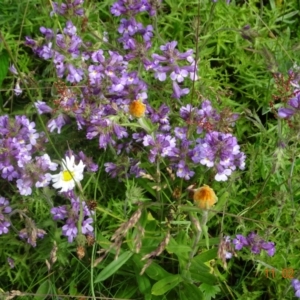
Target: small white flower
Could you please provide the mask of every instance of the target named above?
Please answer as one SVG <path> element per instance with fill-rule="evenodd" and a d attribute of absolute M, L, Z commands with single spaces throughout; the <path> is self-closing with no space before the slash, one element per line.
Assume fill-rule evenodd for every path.
<path fill-rule="evenodd" d="M 75 165 L 75 158 L 73 155 L 70 157 L 66 156 L 66 159 L 62 159 L 62 170 L 59 174 L 53 175 L 51 175 L 54 188 L 59 189 L 61 188 L 60 192 L 66 192 L 70 190 L 74 189 L 75 185 L 76 185 L 75 182 L 79 183 L 83 178 L 83 171 L 85 166 L 81 159 L 78 165 Z"/>

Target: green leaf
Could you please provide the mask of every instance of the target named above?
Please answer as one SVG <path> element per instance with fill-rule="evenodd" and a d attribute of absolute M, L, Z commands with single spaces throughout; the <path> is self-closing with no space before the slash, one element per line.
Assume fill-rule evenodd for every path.
<path fill-rule="evenodd" d="M 194 257 L 193 260 L 201 262 L 205 262 L 215 259 L 217 256 L 218 249 L 216 248 L 212 248 L 214 249 L 211 249 L 207 251 L 205 251 Z"/>
<path fill-rule="evenodd" d="M 34 298 L 34 300 L 42 300 L 46 298 L 47 298 L 48 295 L 50 290 L 51 284 L 49 280 L 44 281 L 42 284 L 41 284 L 36 292 L 37 295 Z"/>
<path fill-rule="evenodd" d="M 150 294 L 151 288 L 151 283 L 149 279 L 146 275 L 139 275 L 138 271 L 137 273 L 136 271 L 136 277 L 139 289 L 142 294 L 147 295 L 145 294 Z"/>
<path fill-rule="evenodd" d="M 208 283 L 206 284 L 212 285 L 216 284 L 218 282 L 217 278 L 213 275 L 209 273 L 201 272 L 195 272 L 191 270 L 190 269 L 191 277 L 192 279 L 197 282 Z"/>
<path fill-rule="evenodd" d="M 203 293 L 201 291 L 198 287 L 193 284 L 188 283 L 184 283 L 182 289 L 180 289 L 180 300 L 200 300 L 204 299 Z"/>
<path fill-rule="evenodd" d="M 175 287 L 181 282 L 183 281 L 182 277 L 181 276 L 177 274 L 178 275 L 172 275 L 165 278 L 157 282 L 153 285 L 151 293 L 154 295 L 162 295 L 164 294 Z"/>
<path fill-rule="evenodd" d="M 199 260 L 195 260 L 193 259 L 191 263 L 191 268 L 198 271 L 203 272 L 209 273 L 210 272 L 210 268 L 203 262 Z"/>
<path fill-rule="evenodd" d="M 180 256 L 184 254 L 189 253 L 191 251 L 191 247 L 183 244 L 178 244 L 175 240 L 174 238 L 171 238 L 169 243 L 166 248 L 167 251 L 172 254 L 174 253 L 178 256 Z"/>
<path fill-rule="evenodd" d="M 198 282 L 201 282 L 213 285 L 217 283 L 217 278 L 213 275 L 210 272 L 210 268 L 205 264 L 204 263 L 209 261 L 215 259 L 217 255 L 217 247 L 212 249 L 204 252 L 194 257 L 191 263 L 191 267 L 190 270 L 192 279 Z"/>
<path fill-rule="evenodd" d="M 215 298 L 215 297 L 220 291 L 220 290 L 219 286 L 214 286 L 204 283 L 200 285 L 200 288 L 202 292 L 203 292 L 205 296 L 205 300 L 210 300 L 211 298 Z"/>
<path fill-rule="evenodd" d="M 77 286 L 77 282 L 73 280 L 69 285 L 69 295 L 72 296 L 77 296 L 78 294 Z"/>
<path fill-rule="evenodd" d="M 151 263 L 149 267 L 147 268 L 145 272 L 150 278 L 155 280 L 159 280 L 165 277 L 170 275 L 171 274 L 166 271 L 159 265 L 155 263 Z"/>
<path fill-rule="evenodd" d="M 127 251 L 122 254 L 115 260 L 113 261 L 102 270 L 98 275 L 95 281 L 95 283 L 100 282 L 105 280 L 115 273 L 130 259 L 133 254 L 131 251 Z"/>
<path fill-rule="evenodd" d="M 0 88 L 2 85 L 2 83 L 5 78 L 6 77 L 9 66 L 9 57 L 8 53 L 4 50 L 0 55 Z"/>

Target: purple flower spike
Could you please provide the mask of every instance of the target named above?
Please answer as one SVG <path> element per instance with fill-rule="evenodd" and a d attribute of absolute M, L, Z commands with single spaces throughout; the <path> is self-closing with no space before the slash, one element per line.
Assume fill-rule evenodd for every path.
<path fill-rule="evenodd" d="M 82 215 L 83 217 L 81 226 L 82 234 L 93 235 L 94 230 L 92 225 L 93 221 L 92 216 L 94 212 L 89 210 L 85 202 L 76 197 L 73 191 L 70 191 L 63 193 L 70 201 L 70 204 L 52 208 L 51 211 L 54 220 L 58 221 L 62 221 L 65 223 L 62 227 L 62 234 L 68 238 L 69 243 L 73 242 L 74 238 L 76 238 L 79 232 L 78 231 L 77 225 L 79 218 L 81 207 L 82 205 Z"/>
<path fill-rule="evenodd" d="M 245 165 L 245 156 L 243 152 L 240 152 L 240 148 L 235 137 L 228 133 L 227 134 L 219 132 L 213 131 L 207 133 L 204 139 L 199 139 L 196 146 L 193 151 L 192 160 L 196 163 L 200 163 L 210 168 L 215 166 L 216 173 L 215 180 L 220 181 L 227 181 L 228 178 L 237 167 L 242 170 L 244 169 Z"/>
<path fill-rule="evenodd" d="M 275 252 L 275 243 L 273 242 L 267 242 L 263 240 L 260 236 L 253 232 L 251 232 L 246 238 L 245 236 L 238 234 L 236 237 L 233 241 L 236 250 L 240 250 L 244 247 L 248 247 L 250 248 L 252 253 L 256 254 L 260 254 L 261 250 L 265 250 L 269 256 L 274 256 Z"/>

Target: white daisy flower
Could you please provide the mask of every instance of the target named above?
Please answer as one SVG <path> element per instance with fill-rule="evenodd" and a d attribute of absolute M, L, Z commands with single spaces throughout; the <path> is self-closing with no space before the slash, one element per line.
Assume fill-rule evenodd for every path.
<path fill-rule="evenodd" d="M 75 165 L 75 158 L 73 155 L 70 157 L 66 156 L 66 159 L 62 159 L 62 170 L 59 174 L 53 175 L 51 175 L 52 180 L 54 188 L 59 189 L 61 188 L 60 192 L 66 192 L 70 190 L 74 189 L 75 185 L 80 182 L 83 178 L 83 171 L 85 166 L 81 159 L 78 165 Z"/>

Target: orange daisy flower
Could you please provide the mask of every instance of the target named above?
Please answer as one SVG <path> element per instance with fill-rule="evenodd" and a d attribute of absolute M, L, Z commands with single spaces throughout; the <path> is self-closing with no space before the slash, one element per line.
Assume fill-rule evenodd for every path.
<path fill-rule="evenodd" d="M 210 186 L 204 184 L 203 187 L 197 188 L 199 189 L 194 190 L 193 199 L 195 203 L 199 208 L 204 209 L 208 209 L 212 207 L 217 201 L 218 199 L 213 189 L 209 187 Z"/>
<path fill-rule="evenodd" d="M 129 111 L 132 116 L 138 118 L 143 117 L 145 113 L 146 107 L 146 105 L 139 100 L 135 100 L 131 102 L 129 106 Z"/>

